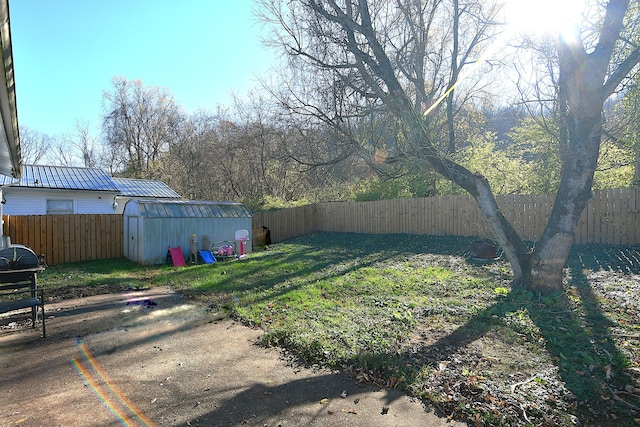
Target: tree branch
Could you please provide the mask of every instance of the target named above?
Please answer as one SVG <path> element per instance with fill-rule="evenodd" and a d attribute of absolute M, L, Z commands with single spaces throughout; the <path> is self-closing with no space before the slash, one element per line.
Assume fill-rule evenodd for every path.
<path fill-rule="evenodd" d="M 609 77 L 603 86 L 603 100 L 612 94 L 630 72 L 640 61 L 640 46 L 631 52 L 623 62 L 618 65 L 614 71 Z"/>

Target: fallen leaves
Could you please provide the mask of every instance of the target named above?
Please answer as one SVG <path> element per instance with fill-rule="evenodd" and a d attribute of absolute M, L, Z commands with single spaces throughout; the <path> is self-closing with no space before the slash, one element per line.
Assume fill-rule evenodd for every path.
<path fill-rule="evenodd" d="M 349 366 L 345 370 L 360 383 L 365 384 L 369 384 L 385 388 L 396 388 L 404 381 L 404 377 L 399 377 L 391 376 L 386 378 L 379 372 L 359 367 Z"/>
<path fill-rule="evenodd" d="M 360 412 L 351 406 L 346 408 L 341 408 L 341 412 L 349 414 L 356 415 Z M 322 398 L 319 402 L 324 405 L 328 405 L 330 402 L 330 398 Z M 344 399 L 348 396 L 348 392 L 344 389 L 339 396 Z M 386 414 L 390 408 L 386 406 L 383 406 L 381 414 Z M 327 415 L 334 415 L 337 413 L 332 409 L 327 409 Z M 357 398 L 353 400 L 353 404 L 355 405 L 359 404 L 360 400 L 361 399 Z"/>

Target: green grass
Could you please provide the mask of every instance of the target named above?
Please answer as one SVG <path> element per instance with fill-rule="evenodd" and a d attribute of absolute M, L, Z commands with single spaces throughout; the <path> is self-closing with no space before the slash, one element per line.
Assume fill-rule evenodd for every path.
<path fill-rule="evenodd" d="M 65 297 L 148 286 L 169 285 L 212 308 L 264 329 L 263 343 L 282 346 L 306 363 L 348 368 L 358 378 L 381 385 L 403 387 L 412 394 L 427 399 L 443 412 L 459 416 L 480 425 L 523 425 L 543 423 L 572 425 L 574 416 L 583 423 L 597 423 L 612 415 L 620 424 L 631 423 L 640 415 L 632 408 L 640 404 L 635 388 L 640 388 L 634 370 L 640 369 L 640 341 L 637 294 L 640 290 L 638 248 L 587 246 L 576 248 L 568 262 L 566 293 L 545 297 L 522 290 L 511 290 L 509 267 L 504 261 L 479 266 L 466 261 L 469 238 L 319 233 L 274 245 L 267 251 L 253 253 L 245 259 L 177 269 L 167 266 L 143 267 L 122 259 L 51 267 L 40 277 L 49 295 Z"/>
<path fill-rule="evenodd" d="M 68 264 L 49 267 L 39 275 L 39 281 L 45 287 L 48 297 L 55 300 L 59 299 L 121 291 L 130 288 L 139 288 L 149 286 L 150 280 L 156 276 L 164 274 L 171 269 L 167 266 L 160 267 L 156 266 L 146 267 L 125 259 L 108 259 Z"/>

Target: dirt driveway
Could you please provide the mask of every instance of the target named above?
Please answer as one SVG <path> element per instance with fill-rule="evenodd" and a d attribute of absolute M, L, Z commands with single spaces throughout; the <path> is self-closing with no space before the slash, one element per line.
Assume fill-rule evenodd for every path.
<path fill-rule="evenodd" d="M 443 426 L 460 425 L 426 411 L 423 405 L 396 391 L 361 385 L 343 373 L 301 367 L 284 357 L 278 349 L 266 349 L 255 344 L 261 332 L 241 325 L 228 319 L 217 319 L 202 306 L 195 304 L 166 288 L 156 288 L 148 290 L 75 299 L 47 305 L 47 340 L 39 338 L 40 330 L 13 323 L 15 318 L 0 317 L 0 426 L 148 426 L 157 425 L 180 426 Z"/>

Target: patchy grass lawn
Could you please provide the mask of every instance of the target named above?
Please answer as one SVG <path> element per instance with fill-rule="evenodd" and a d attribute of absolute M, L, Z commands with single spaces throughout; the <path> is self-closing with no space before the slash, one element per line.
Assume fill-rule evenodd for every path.
<path fill-rule="evenodd" d="M 407 389 L 409 393 L 427 400 L 442 412 L 480 425 L 633 425 L 640 422 L 640 250 L 636 247 L 580 246 L 573 249 L 566 271 L 566 293 L 544 297 L 520 289 L 510 290 L 510 268 L 504 260 L 479 266 L 467 260 L 469 238 L 398 235 L 375 235 L 318 233 L 271 246 L 268 251 L 254 253 L 245 259 L 177 269 L 166 266 L 143 267 L 121 259 L 52 267 L 40 276 L 50 296 L 69 297 L 137 287 L 169 285 L 194 298 L 207 302 L 213 310 L 225 311 L 247 323 L 264 329 L 264 344 L 281 346 L 307 363 L 339 367 L 351 371 L 360 381 Z"/>

